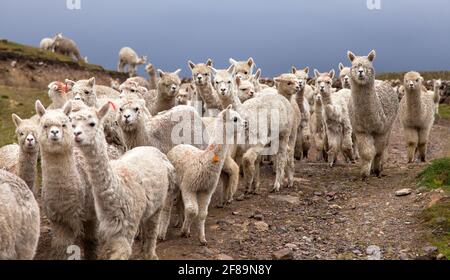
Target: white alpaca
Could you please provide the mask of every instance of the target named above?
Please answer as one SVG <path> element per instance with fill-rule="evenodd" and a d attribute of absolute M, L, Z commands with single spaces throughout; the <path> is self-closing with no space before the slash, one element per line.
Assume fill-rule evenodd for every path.
<path fill-rule="evenodd" d="M 40 42 L 40 48 L 44 50 L 53 51 L 54 51 L 53 49 L 53 45 L 54 41 L 53 38 L 43 38 Z"/>
<path fill-rule="evenodd" d="M 12 114 L 12 118 L 16 128 L 16 135 L 18 140 L 18 144 L 12 144 L 0 148 L 0 169 L 4 169 L 15 174 L 19 177 L 24 180 L 33 193 L 37 195 L 37 191 L 35 187 L 35 183 L 37 171 L 37 161 L 39 153 L 39 147 L 37 141 L 37 134 L 38 124 L 32 120 L 23 120 L 15 114 Z"/>
<path fill-rule="evenodd" d="M 311 124 L 312 132 L 316 150 L 317 150 L 316 159 L 318 162 L 323 160 L 328 161 L 328 154 L 327 156 L 328 146 L 326 136 L 326 131 L 324 122 L 323 117 L 323 104 L 321 95 L 317 93 L 315 96 L 315 107 L 313 115 L 311 117 Z"/>
<path fill-rule="evenodd" d="M 128 259 L 132 252 L 132 246 L 140 228 L 143 240 L 143 253 L 145 259 L 158 259 L 155 249 L 159 228 L 160 218 L 169 190 L 174 191 L 175 183 L 174 168 L 164 154 L 154 147 L 140 147 L 130 150 L 117 160 L 109 162 L 102 120 L 108 113 L 109 105 L 105 104 L 100 110 L 90 108 L 73 114 L 72 123 L 75 142 L 82 152 L 86 160 L 89 177 L 92 183 L 95 206 L 99 221 L 98 233 L 101 244 L 100 253 L 100 258 L 117 259 Z"/>
<path fill-rule="evenodd" d="M 342 88 L 345 89 L 349 89 L 351 88 L 350 79 L 350 67 L 346 67 L 341 63 L 339 63 L 339 67 L 340 71 L 339 75 L 339 79 L 341 83 Z"/>
<path fill-rule="evenodd" d="M 33 260 L 37 248 L 40 231 L 40 216 L 39 207 L 32 193 L 24 181 L 15 175 L 6 171 L 0 169 L 0 260 Z"/>
<path fill-rule="evenodd" d="M 67 101 L 72 99 L 73 98 L 72 93 L 70 90 L 70 86 L 64 83 L 57 81 L 53 81 L 55 82 L 51 82 L 48 86 L 48 94 L 52 102 L 51 105 L 49 105 L 48 109 L 55 109 L 62 108 Z"/>
<path fill-rule="evenodd" d="M 239 77 L 242 80 L 246 80 L 250 79 L 253 72 L 254 65 L 255 65 L 254 61 L 252 57 L 251 57 L 246 61 L 237 61 L 232 58 L 229 59 L 229 63 L 233 66 L 234 66 L 234 70 L 233 74 L 235 77 Z"/>
<path fill-rule="evenodd" d="M 139 57 L 135 51 L 132 48 L 128 47 L 123 47 L 119 52 L 119 60 L 117 70 L 119 72 L 124 72 L 124 68 L 128 65 L 128 72 L 130 76 L 131 77 L 135 76 L 137 72 L 137 66 L 142 64 L 146 64 L 147 62 L 147 56 L 143 56 Z"/>
<path fill-rule="evenodd" d="M 53 43 L 51 48 L 56 52 L 68 56 L 73 59 L 75 58 L 77 62 L 87 62 L 81 56 L 78 47 L 75 42 L 71 39 L 66 37 L 63 37 L 61 33 L 58 33 L 53 39 Z"/>
<path fill-rule="evenodd" d="M 238 113 L 230 109 L 231 105 L 220 113 L 216 119 L 215 128 L 215 133 L 206 149 L 202 150 L 190 145 L 179 145 L 175 147 L 168 153 L 168 157 L 175 167 L 177 174 L 177 179 L 181 193 L 184 206 L 184 220 L 181 233 L 184 236 L 189 238 L 191 225 L 194 219 L 198 218 L 198 224 L 199 240 L 202 245 L 207 245 L 205 234 L 205 221 L 208 214 L 208 208 L 212 195 L 216 189 L 223 166 L 231 143 L 233 143 L 235 138 L 235 132 L 246 123 Z"/>

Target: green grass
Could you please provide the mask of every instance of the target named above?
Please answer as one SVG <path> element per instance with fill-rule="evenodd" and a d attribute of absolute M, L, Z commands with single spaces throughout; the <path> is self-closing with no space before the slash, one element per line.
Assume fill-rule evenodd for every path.
<path fill-rule="evenodd" d="M 439 107 L 439 115 L 441 118 L 450 119 L 450 105 L 446 104 L 441 104 Z"/>
<path fill-rule="evenodd" d="M 15 113 L 22 118 L 29 118 L 35 114 L 34 107 L 35 101 L 38 99 L 42 101 L 44 105 L 49 105 L 50 103 L 47 92 L 41 90 L 24 88 L 15 88 L 3 86 L 0 85 L 0 147 L 12 143 L 16 142 L 15 131 L 15 127 L 10 114 Z"/>
<path fill-rule="evenodd" d="M 419 179 L 418 185 L 423 186 L 428 188 L 433 189 L 441 188 L 447 191 L 450 191 L 450 157 L 447 157 L 434 160 L 432 162 L 429 166 L 418 175 Z"/>

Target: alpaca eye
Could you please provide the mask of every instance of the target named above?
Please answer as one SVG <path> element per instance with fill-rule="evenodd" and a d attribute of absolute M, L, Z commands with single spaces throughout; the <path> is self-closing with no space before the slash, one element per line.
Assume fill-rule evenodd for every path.
<path fill-rule="evenodd" d="M 237 116 L 236 118 L 235 116 L 233 119 L 234 122 L 237 122 L 238 120 Z"/>
<path fill-rule="evenodd" d="M 44 125 L 43 128 L 46 129 L 49 127 L 46 125 Z"/>
<path fill-rule="evenodd" d="M 293 84 L 290 82 L 288 82 L 287 85 L 289 85 L 289 86 Z"/>
<path fill-rule="evenodd" d="M 246 71 L 244 71 L 244 74 L 247 75 L 249 73 Z"/>
<path fill-rule="evenodd" d="M 65 128 L 68 126 L 65 124 L 63 124 L 62 127 Z"/>
<path fill-rule="evenodd" d="M 72 128 L 75 128 L 76 127 L 74 123 L 72 126 Z"/>
<path fill-rule="evenodd" d="M 136 91 L 134 89 L 130 89 L 132 90 L 130 91 L 134 93 Z"/>
<path fill-rule="evenodd" d="M 138 112 L 139 108 L 137 107 L 133 109 L 136 111 L 134 112 Z"/>
<path fill-rule="evenodd" d="M 96 124 L 93 122 L 89 124 L 91 127 L 95 127 Z"/>
<path fill-rule="evenodd" d="M 21 131 L 20 136 L 24 136 L 24 133 L 22 132 Z"/>
<path fill-rule="evenodd" d="M 226 82 L 229 84 L 231 84 L 231 81 Z"/>
<path fill-rule="evenodd" d="M 87 96 L 90 92 L 88 90 L 85 90 L 84 92 Z"/>
<path fill-rule="evenodd" d="M 214 82 L 217 84 L 219 84 L 219 82 L 217 81 Z"/>
<path fill-rule="evenodd" d="M 122 112 L 123 112 L 123 108 L 119 108 L 119 111 Z"/>

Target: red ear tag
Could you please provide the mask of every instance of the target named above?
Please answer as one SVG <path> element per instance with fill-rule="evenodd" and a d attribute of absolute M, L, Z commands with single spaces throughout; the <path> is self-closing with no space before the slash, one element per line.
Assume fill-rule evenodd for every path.
<path fill-rule="evenodd" d="M 116 106 L 112 101 L 108 101 L 108 104 L 111 105 L 111 106 L 115 112 L 116 109 Z"/>

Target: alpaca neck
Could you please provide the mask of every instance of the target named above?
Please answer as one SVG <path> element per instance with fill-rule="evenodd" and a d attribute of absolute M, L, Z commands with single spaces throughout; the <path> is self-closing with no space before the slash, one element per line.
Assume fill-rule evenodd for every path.
<path fill-rule="evenodd" d="M 171 109 L 173 107 L 176 105 L 175 95 L 173 96 L 168 96 L 168 95 L 164 93 L 158 88 L 158 92 L 156 100 L 156 104 L 157 112 L 153 112 L 155 113 Z"/>
<path fill-rule="evenodd" d="M 406 91 L 406 95 L 407 113 L 410 118 L 416 116 L 420 115 L 422 111 L 422 106 L 421 97 L 422 93 L 420 89 L 416 89 L 418 90 L 408 90 Z"/>
<path fill-rule="evenodd" d="M 149 73 L 148 71 L 149 79 L 149 90 L 156 90 L 157 88 L 157 76 L 155 72 L 154 71 L 150 71 Z"/>
<path fill-rule="evenodd" d="M 66 102 L 67 101 L 67 97 L 62 95 L 63 94 L 56 93 L 54 98 L 53 105 L 54 103 L 54 108 L 62 108 Z"/>
<path fill-rule="evenodd" d="M 212 86 L 211 82 L 209 82 L 203 85 L 196 85 L 197 91 L 201 98 L 206 104 L 208 108 L 213 108 L 217 107 L 218 104 L 219 106 L 218 98 Z"/>
<path fill-rule="evenodd" d="M 384 110 L 380 101 L 375 91 L 375 81 L 371 81 L 366 84 L 362 85 L 352 82 L 351 86 L 352 98 L 354 109 L 357 115 L 358 122 L 364 123 L 370 125 L 378 125 L 383 126 L 385 122 Z"/>
<path fill-rule="evenodd" d="M 150 119 L 144 118 L 142 118 L 137 124 L 135 129 L 131 130 L 127 130 L 123 131 L 123 135 L 125 142 L 127 150 L 130 150 L 136 147 L 141 146 L 146 146 L 147 144 L 147 137 L 148 133 L 146 123 L 150 121 Z"/>
<path fill-rule="evenodd" d="M 226 131 L 224 124 L 222 120 L 217 120 L 215 125 L 214 134 L 210 141 L 210 142 L 202 157 L 202 162 L 207 162 L 209 167 L 212 167 L 213 170 L 221 170 L 223 166 L 228 150 L 230 145 L 234 139 L 234 137 L 228 137 L 229 132 Z M 211 171 L 211 168 L 206 169 Z M 221 174 L 218 171 L 217 174 Z"/>
<path fill-rule="evenodd" d="M 321 92 L 321 94 L 323 105 L 327 106 L 328 105 L 332 105 L 331 96 L 329 92 L 325 93 L 322 94 Z"/>
<path fill-rule="evenodd" d="M 41 153 L 42 163 L 42 174 L 43 188 L 48 189 L 58 189 L 61 187 L 68 186 L 81 187 L 81 183 L 73 154 L 73 147 L 71 150 L 65 153 L 58 153 L 56 154 L 43 152 Z M 52 191 L 45 191 L 44 193 L 49 193 Z"/>
<path fill-rule="evenodd" d="M 36 167 L 38 155 L 37 151 L 32 153 L 25 152 L 21 150 L 19 153 L 19 159 L 17 175 L 25 181 L 30 189 L 34 191 L 34 185 L 36 173 Z"/>

